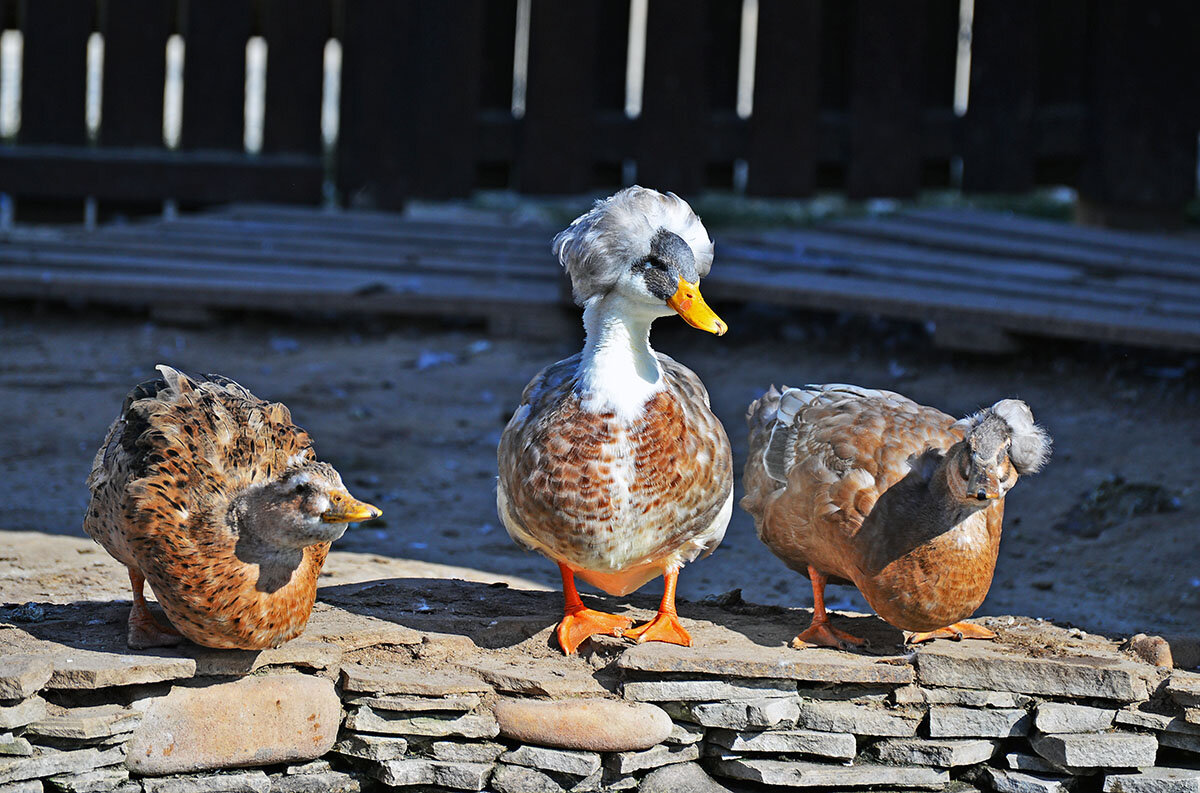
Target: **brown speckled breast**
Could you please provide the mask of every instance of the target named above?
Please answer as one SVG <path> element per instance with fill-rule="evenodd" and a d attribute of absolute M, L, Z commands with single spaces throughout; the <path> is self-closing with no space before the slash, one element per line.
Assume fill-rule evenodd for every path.
<path fill-rule="evenodd" d="M 502 515 L 512 535 L 520 542 L 578 570 L 618 571 L 651 563 L 683 564 L 714 548 L 725 528 L 713 525 L 732 492 L 731 448 L 722 426 L 708 407 L 707 394 L 695 375 L 666 356 L 659 356 L 666 387 L 647 401 L 640 415 L 626 422 L 611 413 L 595 413 L 583 408 L 574 377 L 578 355 L 550 367 L 528 386 L 522 404 L 503 434 L 499 451 Z"/>

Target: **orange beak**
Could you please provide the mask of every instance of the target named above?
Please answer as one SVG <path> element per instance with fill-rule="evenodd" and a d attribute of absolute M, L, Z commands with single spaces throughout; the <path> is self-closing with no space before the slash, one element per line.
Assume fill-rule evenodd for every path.
<path fill-rule="evenodd" d="M 321 521 L 329 523 L 340 523 L 359 522 L 373 519 L 382 516 L 382 511 L 376 507 L 365 502 L 358 501 L 345 492 L 335 492 L 330 495 L 330 508 L 321 515 Z"/>
<path fill-rule="evenodd" d="M 699 290 L 698 283 L 692 284 L 679 277 L 677 290 L 667 301 L 667 305 L 679 314 L 692 327 L 710 332 L 720 336 L 728 330 L 728 326 L 719 318 L 705 302 Z"/>

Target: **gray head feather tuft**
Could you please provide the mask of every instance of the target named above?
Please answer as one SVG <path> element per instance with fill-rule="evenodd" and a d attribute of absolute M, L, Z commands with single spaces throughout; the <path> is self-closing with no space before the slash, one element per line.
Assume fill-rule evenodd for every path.
<path fill-rule="evenodd" d="M 590 211 L 580 216 L 554 238 L 552 250 L 571 278 L 575 300 L 582 306 L 590 298 L 606 294 L 618 280 L 623 271 L 649 256 L 653 239 L 661 228 L 680 236 L 692 250 L 698 275 L 703 278 L 709 272 L 713 258 L 713 244 L 699 218 L 685 201 L 672 193 L 664 193 L 634 185 L 606 199 L 598 200 Z"/>
<path fill-rule="evenodd" d="M 1052 441 L 1045 429 L 1036 424 L 1030 408 L 1021 400 L 1005 399 L 972 416 L 969 423 L 972 431 L 986 431 L 999 420 L 1011 440 L 1010 459 L 1020 475 L 1036 473 L 1048 462 L 1051 453 Z"/>

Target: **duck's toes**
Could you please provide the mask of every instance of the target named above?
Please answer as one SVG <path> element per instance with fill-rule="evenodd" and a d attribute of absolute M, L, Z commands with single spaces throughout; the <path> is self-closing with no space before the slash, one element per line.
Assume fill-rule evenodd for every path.
<path fill-rule="evenodd" d="M 799 649 L 816 646 L 846 650 L 871 646 L 869 640 L 861 638 L 835 628 L 827 622 L 815 622 L 791 641 L 792 647 Z"/>
<path fill-rule="evenodd" d="M 556 629 L 558 643 L 566 655 L 573 654 L 581 643 L 589 637 L 596 634 L 619 635 L 632 624 L 632 619 L 585 608 L 566 613 Z"/>
<path fill-rule="evenodd" d="M 990 630 L 968 622 L 958 622 L 946 627 L 927 632 L 911 633 L 907 635 L 906 640 L 907 644 L 918 644 L 940 638 L 946 638 L 955 640 L 972 639 L 992 640 L 997 638 L 997 634 Z"/>
<path fill-rule="evenodd" d="M 130 649 L 143 649 L 179 645 L 184 639 L 183 635 L 172 627 L 159 624 L 153 617 L 147 614 L 148 619 L 139 619 L 131 615 L 128 625 L 127 644 Z"/>
<path fill-rule="evenodd" d="M 624 632 L 623 636 L 635 639 L 639 644 L 648 641 L 659 641 L 684 646 L 691 646 L 692 642 L 690 635 L 683 627 L 675 614 L 659 612 L 652 620 L 640 626 L 631 629 Z"/>

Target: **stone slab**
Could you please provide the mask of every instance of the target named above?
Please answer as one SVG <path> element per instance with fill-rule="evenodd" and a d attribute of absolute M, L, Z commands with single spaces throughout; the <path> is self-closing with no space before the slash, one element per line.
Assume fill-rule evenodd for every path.
<path fill-rule="evenodd" d="M 400 759 L 371 763 L 367 767 L 367 774 L 389 786 L 397 787 L 417 785 L 432 785 L 434 781 L 433 761 L 425 758 L 404 758 Z"/>
<path fill-rule="evenodd" d="M 895 765 L 918 765 L 942 768 L 954 768 L 982 763 L 990 759 L 997 749 L 998 742 L 984 739 L 886 739 L 874 745 L 871 750 L 874 756 L 882 762 Z"/>
<path fill-rule="evenodd" d="M 271 781 L 270 793 L 357 793 L 360 789 L 360 784 L 357 779 L 347 774 L 331 770 L 320 773 L 278 777 Z"/>
<path fill-rule="evenodd" d="M 447 762 L 433 761 L 433 784 L 454 790 L 481 791 L 486 787 L 492 775 L 493 763 L 479 763 Z"/>
<path fill-rule="evenodd" d="M 802 700 L 799 704 L 799 713 L 796 723 L 798 727 L 815 730 L 873 736 L 908 737 L 914 735 L 921 720 L 921 714 L 900 710 L 889 710 L 876 706 L 834 701 Z"/>
<path fill-rule="evenodd" d="M 196 661 L 196 675 L 201 676 L 222 676 L 245 675 L 266 667 L 292 667 L 319 670 L 338 670 L 344 651 L 339 647 L 329 643 L 301 638 L 286 643 L 279 647 L 260 651 L 242 650 L 217 650 L 199 647 L 189 648 L 188 653 Z"/>
<path fill-rule="evenodd" d="M 622 696 L 629 700 L 655 702 L 678 701 L 712 701 L 738 699 L 757 699 L 773 696 L 791 696 L 797 692 L 797 683 L 792 680 L 776 680 L 765 678 L 761 679 L 729 680 L 661 680 L 627 681 L 622 686 Z"/>
<path fill-rule="evenodd" d="M 0 707 L 0 730 L 8 730 L 22 727 L 46 717 L 49 711 L 46 701 L 40 697 L 34 696 L 12 706 Z"/>
<path fill-rule="evenodd" d="M 1046 702 L 1037 706 L 1034 724 L 1039 731 L 1046 733 L 1071 733 L 1100 732 L 1110 728 L 1117 713 L 1116 709 L 1108 709 L 1064 703 Z"/>
<path fill-rule="evenodd" d="M 83 650 L 71 650 L 54 657 L 55 668 L 45 687 L 52 689 L 85 690 L 170 681 L 194 677 L 196 672 L 196 662 L 193 658 L 167 654 L 142 655 L 109 653 Z"/>
<path fill-rule="evenodd" d="M 141 720 L 142 716 L 141 712 L 113 704 L 99 706 L 68 709 L 32 723 L 26 729 L 26 734 L 53 738 L 88 739 L 108 737 L 133 731 Z"/>
<path fill-rule="evenodd" d="M 946 704 L 973 707 L 1012 708 L 1024 708 L 1033 701 L 1031 697 L 1013 692 L 1003 691 L 991 691 L 956 688 L 925 688 L 912 685 L 899 688 L 894 691 L 893 700 L 896 704 Z"/>
<path fill-rule="evenodd" d="M 580 777 L 585 777 L 595 773 L 601 766 L 601 755 L 595 752 L 558 749 L 537 746 L 523 745 L 500 756 L 502 762 Z"/>
<path fill-rule="evenodd" d="M 111 766 L 77 774 L 65 774 L 53 776 L 47 780 L 51 789 L 63 793 L 108 793 L 129 780 L 129 771 L 122 766 Z"/>
<path fill-rule="evenodd" d="M 670 733 L 664 742 L 669 744 L 682 745 L 697 743 L 704 739 L 706 731 L 703 725 L 682 721 L 675 720 Z"/>
<path fill-rule="evenodd" d="M 997 793 L 1066 793 L 1069 789 L 1067 782 L 1060 778 L 1043 776 L 1015 771 L 1008 771 L 987 767 L 985 772 L 993 790 Z"/>
<path fill-rule="evenodd" d="M 767 698 L 758 700 L 740 700 L 710 703 L 688 703 L 681 706 L 688 719 L 704 726 L 740 730 L 766 729 L 775 727 L 788 728 L 795 726 L 801 707 L 796 699 Z"/>
<path fill-rule="evenodd" d="M 6 784 L 0 784 L 0 793 L 44 793 L 44 789 L 42 781 L 37 779 L 32 779 L 19 782 L 15 782 Z"/>
<path fill-rule="evenodd" d="M 929 736 L 936 738 L 970 737 L 997 738 L 1028 735 L 1032 720 L 1026 711 L 1019 709 L 981 709 L 953 706 L 934 706 L 929 709 Z"/>
<path fill-rule="evenodd" d="M 454 695 L 492 692 L 492 687 L 477 677 L 463 673 L 443 672 L 433 672 L 415 667 L 411 668 L 395 667 L 383 668 L 366 666 L 358 664 L 347 664 L 341 671 L 342 686 L 346 691 L 376 694 L 402 694 L 438 697 Z"/>
<path fill-rule="evenodd" d="M 662 744 L 646 750 L 634 752 L 623 752 L 607 755 L 604 759 L 605 766 L 609 771 L 619 774 L 630 774 L 675 763 L 696 761 L 700 756 L 700 747 L 696 745 L 675 746 Z"/>
<path fill-rule="evenodd" d="M 302 674 L 256 676 L 201 688 L 174 687 L 167 696 L 153 700 L 128 744 L 128 767 L 137 774 L 156 775 L 307 761 L 321 757 L 331 749 L 337 737 L 342 705 L 330 680 Z"/>
<path fill-rule="evenodd" d="M 1129 707 L 1117 711 L 1115 715 L 1115 723 L 1154 730 L 1165 730 L 1175 718 L 1174 716 L 1153 712 L 1137 707 Z"/>
<path fill-rule="evenodd" d="M 734 753 L 805 754 L 844 760 L 854 759 L 857 751 L 857 742 L 854 734 L 805 730 L 791 730 L 752 732 L 724 730 L 712 730 L 708 736 L 708 742 Z"/>
<path fill-rule="evenodd" d="M 286 766 L 284 773 L 288 775 L 307 774 L 318 774 L 330 771 L 332 767 L 328 761 L 323 759 L 320 759 L 301 764 Z"/>
<path fill-rule="evenodd" d="M 728 793 L 728 789 L 709 776 L 700 765 L 693 763 L 681 763 L 665 766 L 650 772 L 641 782 L 638 788 L 638 793 Z"/>
<path fill-rule="evenodd" d="M 346 733 L 342 736 L 333 748 L 334 752 L 350 757 L 379 762 L 397 759 L 407 754 L 408 740 L 402 737 Z"/>
<path fill-rule="evenodd" d="M 263 771 L 251 771 L 207 776 L 148 778 L 141 781 L 145 793 L 270 793 L 271 781 Z"/>
<path fill-rule="evenodd" d="M 498 691 L 506 693 L 539 696 L 561 697 L 595 695 L 606 695 L 610 692 L 590 674 L 582 671 L 557 669 L 544 664 L 518 664 L 486 658 L 465 662 L 459 662 L 460 666 L 478 675 Z"/>
<path fill-rule="evenodd" d="M 617 661 L 618 668 L 647 672 L 701 674 L 724 678 L 767 678 L 822 682 L 865 684 L 908 684 L 914 681 L 913 669 L 901 658 L 879 659 L 819 648 L 804 649 L 749 647 L 684 647 L 651 641 L 626 650 Z"/>
<path fill-rule="evenodd" d="M 1185 708 L 1200 707 L 1200 674 L 1177 670 L 1171 674 L 1166 687 L 1166 692 L 1176 703 Z"/>
<path fill-rule="evenodd" d="M 672 730 L 672 721 L 665 711 L 653 704 L 600 699 L 578 699 L 567 701 L 545 701 L 503 698 L 492 707 L 500 727 L 500 734 L 509 739 L 524 743 L 561 748 L 603 752 L 614 751 L 635 751 L 649 748 L 663 742 Z"/>
<path fill-rule="evenodd" d="M 493 770 L 492 764 L 436 761 L 422 758 L 408 758 L 371 764 L 367 771 L 371 776 L 387 785 L 397 787 L 416 785 L 434 785 L 460 790 L 481 790 L 487 785 Z"/>
<path fill-rule="evenodd" d="M 1152 767 L 1133 774 L 1110 774 L 1105 776 L 1103 787 L 1104 793 L 1200 793 L 1200 769 L 1192 768 Z"/>
<path fill-rule="evenodd" d="M 351 705 L 366 705 L 377 711 L 404 712 L 450 711 L 457 712 L 468 712 L 479 706 L 481 699 L 477 694 L 462 694 L 439 697 L 424 697 L 389 695 L 356 698 L 347 703 Z"/>
<path fill-rule="evenodd" d="M 888 786 L 898 788 L 917 788 L 940 789 L 950 781 L 946 771 L 925 767 L 904 767 L 870 764 L 834 765 L 809 762 L 735 757 L 717 757 L 711 766 L 720 775 L 775 786 L 829 788 L 876 786 Z"/>
<path fill-rule="evenodd" d="M 0 756 L 29 756 L 33 754 L 33 749 L 30 743 L 26 738 L 14 735 L 13 733 L 2 733 L 0 736 Z"/>
<path fill-rule="evenodd" d="M 1064 697 L 1101 698 L 1128 702 L 1144 700 L 1148 697 L 1146 667 L 1120 658 L 1076 657 L 1055 659 L 1018 656 L 977 643 L 935 643 L 917 652 L 917 671 L 922 685 L 995 690 Z"/>
<path fill-rule="evenodd" d="M 499 727 L 493 715 L 487 712 L 458 715 L 425 714 L 419 715 L 404 714 L 399 715 L 385 711 L 378 712 L 367 706 L 359 706 L 345 718 L 345 727 L 354 731 L 395 735 L 436 737 L 455 736 L 470 738 L 493 738 L 499 734 Z"/>
<path fill-rule="evenodd" d="M 504 745 L 493 742 L 474 742 L 436 741 L 429 745 L 431 753 L 435 759 L 446 761 L 481 763 L 491 763 L 496 761 L 507 749 Z"/>
<path fill-rule="evenodd" d="M 1038 735 L 1030 739 L 1030 744 L 1038 755 L 1058 765 L 1082 768 L 1132 768 L 1154 765 L 1159 742 L 1153 736 L 1130 733 L 1113 732 L 1096 734 Z"/>
<path fill-rule="evenodd" d="M 25 699 L 34 695 L 48 682 L 54 670 L 54 665 L 50 658 L 42 655 L 22 654 L 13 654 L 0 658 L 0 700 L 10 700 Z"/>
<path fill-rule="evenodd" d="M 59 774 L 79 774 L 103 767 L 121 764 L 126 757 L 121 747 L 105 749 L 89 748 L 70 751 L 58 751 L 41 748 L 34 755 L 26 757 L 0 757 L 0 784 L 52 776 Z"/>
<path fill-rule="evenodd" d="M 499 793 L 561 793 L 565 788 L 549 775 L 533 768 L 517 765 L 509 765 L 501 763 L 496 766 L 491 777 L 491 788 Z"/>
<path fill-rule="evenodd" d="M 421 632 L 389 620 L 340 608 L 318 601 L 305 629 L 305 638 L 316 639 L 333 644 L 348 652 L 368 647 L 393 645 L 400 646 L 415 646 L 423 643 L 425 637 Z"/>
<path fill-rule="evenodd" d="M 1159 734 L 1158 739 L 1161 745 L 1197 754 L 1200 754 L 1200 734 L 1192 734 L 1168 730 Z"/>
<path fill-rule="evenodd" d="M 1045 774 L 1056 775 L 1065 773 L 1079 775 L 1086 775 L 1091 769 L 1077 769 L 1065 768 L 1049 761 L 1037 755 L 1017 752 L 1012 752 L 1005 755 L 1005 761 L 1009 769 L 1018 771 L 1029 772 L 1036 774 Z"/>

